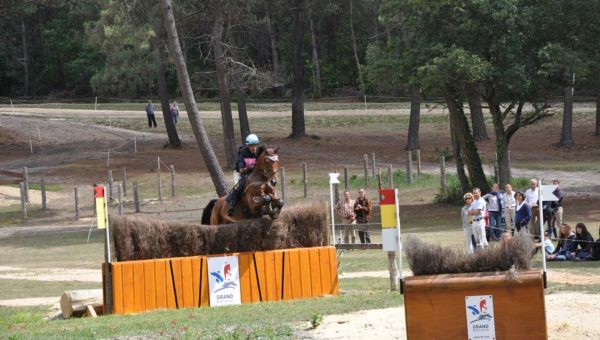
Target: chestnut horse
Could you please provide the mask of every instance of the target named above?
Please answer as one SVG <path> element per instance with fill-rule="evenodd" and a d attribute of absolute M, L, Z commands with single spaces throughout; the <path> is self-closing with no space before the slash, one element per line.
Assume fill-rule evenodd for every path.
<path fill-rule="evenodd" d="M 226 196 L 211 200 L 205 208 L 202 215 L 202 224 L 218 225 L 235 222 L 244 219 L 260 217 L 264 215 L 268 215 L 274 219 L 278 217 L 284 202 L 282 199 L 277 198 L 276 190 L 279 166 L 278 149 L 272 149 L 265 146 L 260 149 L 254 168 L 246 180 L 240 199 L 236 203 L 234 216 L 228 216 L 228 204 L 225 199 Z"/>

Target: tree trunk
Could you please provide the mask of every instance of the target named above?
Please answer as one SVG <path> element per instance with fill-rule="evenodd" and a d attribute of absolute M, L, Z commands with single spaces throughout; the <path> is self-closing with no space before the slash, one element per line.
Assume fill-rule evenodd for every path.
<path fill-rule="evenodd" d="M 24 85 L 23 94 L 26 97 L 30 95 L 29 91 L 30 87 L 29 80 L 30 76 L 29 75 L 29 60 L 28 55 L 27 36 L 26 27 L 24 19 L 21 19 L 21 28 L 22 50 L 23 56 L 21 64 L 22 64 L 24 73 L 23 76 Z"/>
<path fill-rule="evenodd" d="M 461 186 L 462 192 L 468 192 L 472 189 L 468 178 L 465 172 L 464 166 L 464 162 L 461 155 L 460 145 L 455 131 L 451 123 L 450 125 L 451 137 L 452 141 L 453 155 L 456 164 L 457 176 L 459 180 Z"/>
<path fill-rule="evenodd" d="M 247 113 L 245 93 L 243 88 L 241 87 L 240 80 L 238 79 L 235 86 L 236 90 L 237 99 L 238 113 L 242 143 L 243 144 L 245 143 L 245 139 L 251 132 Z"/>
<path fill-rule="evenodd" d="M 564 74 L 564 78 L 566 85 L 564 88 L 564 112 L 563 117 L 561 139 L 559 145 L 565 147 L 570 147 L 575 144 L 573 139 L 572 132 L 573 106 L 573 73 L 568 70 Z"/>
<path fill-rule="evenodd" d="M 319 57 L 318 52 L 318 47 L 316 37 L 315 27 L 312 12 L 309 8 L 309 19 L 311 35 L 312 50 L 312 54 L 315 71 L 315 91 L 317 97 L 321 97 L 322 93 L 321 80 L 321 74 Z"/>
<path fill-rule="evenodd" d="M 303 102 L 303 73 L 304 65 L 302 55 L 302 48 L 304 37 L 304 15 L 303 11 L 304 5 L 304 0 L 294 0 L 293 9 L 292 7 L 294 21 L 293 36 L 293 42 L 292 65 L 293 72 L 292 83 L 292 129 L 291 138 L 298 138 L 306 136 Z"/>
<path fill-rule="evenodd" d="M 362 69 L 359 58 L 358 52 L 358 48 L 356 42 L 356 38 L 354 29 L 353 14 L 353 0 L 349 0 L 350 18 L 350 24 L 352 44 L 354 55 L 355 60 L 357 68 L 359 81 L 360 85 L 360 92 L 364 95 L 366 89 L 365 87 Z"/>
<path fill-rule="evenodd" d="M 468 91 L 468 100 L 471 116 L 471 120 L 473 133 L 473 137 L 475 141 L 480 141 L 489 140 L 489 136 L 488 136 L 484 117 L 483 116 L 481 101 L 481 97 L 477 88 L 472 87 Z"/>
<path fill-rule="evenodd" d="M 420 114 L 420 105 L 421 99 L 420 94 L 420 90 L 419 86 L 413 85 L 410 87 L 411 105 L 407 144 L 405 150 L 415 150 L 420 148 L 419 143 L 419 136 Z"/>
<path fill-rule="evenodd" d="M 185 104 L 192 129 L 203 158 L 205 164 L 209 172 L 217 193 L 220 197 L 227 194 L 227 186 L 224 175 L 201 120 L 199 114 L 190 81 L 186 65 L 183 58 L 183 54 L 180 46 L 174 17 L 172 9 L 171 0 L 161 0 L 161 4 L 163 12 L 170 48 L 176 67 L 180 87 Z"/>
<path fill-rule="evenodd" d="M 181 145 L 181 141 L 178 135 L 175 123 L 173 121 L 171 113 L 167 87 L 166 82 L 164 60 L 161 49 L 161 44 L 159 39 L 156 39 L 153 53 L 157 69 L 158 91 L 165 124 L 170 146 L 178 149 Z"/>
<path fill-rule="evenodd" d="M 488 192 L 490 189 L 485 176 L 477 148 L 473 139 L 463 108 L 463 101 L 449 86 L 445 86 L 445 95 L 451 123 L 456 135 L 464 161 L 467 167 L 471 181 L 474 187 L 479 187 L 482 192 Z"/>
<path fill-rule="evenodd" d="M 223 12 L 221 0 L 215 0 L 213 9 L 214 21 L 212 31 L 212 37 L 211 41 L 216 67 L 219 86 L 221 114 L 222 120 L 223 134 L 225 153 L 228 167 L 233 169 L 237 160 L 237 156 L 231 105 L 231 100 L 227 69 L 225 63 L 225 57 L 222 44 L 223 28 Z"/>
<path fill-rule="evenodd" d="M 499 105 L 493 99 L 491 96 L 487 101 L 492 119 L 494 130 L 496 145 L 496 149 L 499 183 L 501 187 L 502 187 L 511 181 L 511 173 L 509 157 L 509 145 L 513 134 L 510 134 L 504 126 L 503 114 Z M 520 102 L 516 120 L 520 120 L 522 109 L 524 104 Z"/>
<path fill-rule="evenodd" d="M 599 136 L 600 138 L 600 84 L 599 84 L 596 90 L 596 123 L 595 136 Z"/>
<path fill-rule="evenodd" d="M 276 42 L 276 38 L 275 33 L 271 24 L 270 15 L 270 2 L 266 2 L 265 9 L 266 13 L 266 17 L 265 17 L 269 35 L 272 58 L 273 76 L 277 84 L 279 81 L 279 73 L 280 69 L 279 64 L 279 60 Z"/>

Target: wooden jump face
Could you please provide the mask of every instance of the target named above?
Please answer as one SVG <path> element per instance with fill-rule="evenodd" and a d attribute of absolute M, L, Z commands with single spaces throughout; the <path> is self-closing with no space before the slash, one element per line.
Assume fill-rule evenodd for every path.
<path fill-rule="evenodd" d="M 335 247 L 312 247 L 260 252 L 227 254 L 227 256 L 238 256 L 241 300 L 242 304 L 266 301 L 283 301 L 339 294 L 336 252 Z M 172 309 L 210 306 L 207 258 L 214 255 L 121 262 L 112 263 L 113 299 L 113 314 L 140 313 L 160 309 Z"/>
<path fill-rule="evenodd" d="M 541 271 L 519 272 L 514 279 L 508 279 L 505 271 L 499 274 L 487 273 L 452 274 L 410 277 L 405 279 L 405 308 L 408 339 L 468 339 L 465 299 L 468 296 L 493 296 L 493 315 L 496 339 L 547 339 L 547 328 L 545 310 L 543 279 Z"/>

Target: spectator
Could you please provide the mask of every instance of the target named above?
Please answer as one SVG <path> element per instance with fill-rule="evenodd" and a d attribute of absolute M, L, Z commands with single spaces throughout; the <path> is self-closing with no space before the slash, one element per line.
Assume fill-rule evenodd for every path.
<path fill-rule="evenodd" d="M 495 241 L 499 241 L 502 233 L 502 221 L 501 223 L 502 215 L 502 195 L 499 191 L 499 186 L 496 182 L 492 186 L 492 191 L 481 198 L 485 199 L 488 203 L 489 221 L 489 228 L 490 232 L 489 235 L 491 240 Z"/>
<path fill-rule="evenodd" d="M 149 99 L 145 109 L 146 111 L 148 122 L 149 128 L 152 128 L 152 126 L 157 127 L 154 110 L 155 110 L 154 106 L 151 101 Z"/>
<path fill-rule="evenodd" d="M 351 198 L 349 190 L 344 190 L 344 200 L 337 203 L 336 210 L 343 220 L 344 224 L 356 224 L 356 216 L 354 211 L 354 207 L 355 201 Z M 355 241 L 355 229 L 351 228 L 345 228 L 344 231 L 344 238 L 343 236 L 344 243 L 348 244 L 349 240 L 350 234 L 352 235 L 351 239 L 353 244 Z"/>
<path fill-rule="evenodd" d="M 535 235 L 536 239 L 540 240 L 539 215 L 538 198 L 539 196 L 538 183 L 536 179 L 531 179 L 529 189 L 525 193 L 525 200 L 531 210 L 531 218 L 529 221 L 529 232 L 534 235 Z"/>
<path fill-rule="evenodd" d="M 356 222 L 359 224 L 366 224 L 370 222 L 371 218 L 371 213 L 372 205 L 371 200 L 368 199 L 365 194 L 365 190 L 363 188 L 359 188 L 358 193 L 359 196 L 355 202 L 354 207 L 354 211 L 356 218 Z M 369 230 L 359 230 L 358 232 L 361 243 L 371 243 Z"/>
<path fill-rule="evenodd" d="M 558 199 L 558 201 L 554 202 L 555 206 L 555 211 L 553 217 L 550 221 L 548 225 L 553 231 L 556 237 L 556 227 L 561 225 L 563 221 L 563 206 L 564 192 L 560 188 L 560 181 L 556 178 L 552 183 L 557 186 L 553 193 Z"/>
<path fill-rule="evenodd" d="M 600 229 L 599 231 L 599 236 L 596 240 L 592 246 L 592 248 L 590 257 L 587 258 L 587 260 L 600 260 Z"/>
<path fill-rule="evenodd" d="M 576 226 L 576 231 L 575 233 L 576 237 L 574 250 L 566 256 L 568 260 L 584 260 L 591 255 L 592 248 L 594 241 L 592 236 L 587 229 L 586 225 L 583 223 L 578 223 Z"/>
<path fill-rule="evenodd" d="M 473 219 L 471 215 L 468 214 L 469 207 L 470 207 L 473 201 L 473 197 L 472 193 L 466 193 L 463 197 L 465 204 L 461 209 L 461 213 L 462 223 L 465 239 L 467 251 L 468 254 L 473 254 L 474 250 L 473 227 L 472 222 Z"/>
<path fill-rule="evenodd" d="M 174 101 L 171 106 L 170 111 L 172 119 L 174 124 L 177 124 L 179 115 L 179 109 L 178 105 L 176 101 Z"/>
<path fill-rule="evenodd" d="M 505 188 L 505 192 L 502 197 L 502 207 L 504 212 L 505 226 L 505 230 L 509 230 L 514 233 L 515 225 L 515 213 L 516 203 L 515 194 L 512 190 L 512 184 L 506 184 Z"/>
<path fill-rule="evenodd" d="M 554 252 L 546 257 L 548 261 L 562 261 L 567 259 L 567 255 L 574 251 L 576 246 L 575 239 L 576 241 L 576 236 L 571 229 L 570 225 L 563 223 L 560 227 L 559 240 L 555 249 Z"/>
<path fill-rule="evenodd" d="M 554 244 L 553 244 L 551 238 L 550 240 L 549 234 L 546 230 L 544 233 L 544 241 L 542 245 L 543 245 L 544 251 L 546 256 L 551 254 L 554 252 L 555 248 Z"/>
<path fill-rule="evenodd" d="M 477 250 L 483 250 L 483 248 L 488 246 L 485 233 L 485 222 L 484 218 L 485 212 L 485 201 L 480 197 L 481 193 L 479 188 L 473 188 L 472 194 L 474 199 L 469 208 L 467 214 L 472 217 L 473 234 L 475 238 L 476 246 Z"/>
<path fill-rule="evenodd" d="M 527 231 L 532 212 L 528 205 L 525 201 L 525 195 L 520 192 L 516 192 L 515 195 L 516 204 L 515 215 L 515 224 L 517 232 L 521 231 L 521 229 L 526 229 Z"/>

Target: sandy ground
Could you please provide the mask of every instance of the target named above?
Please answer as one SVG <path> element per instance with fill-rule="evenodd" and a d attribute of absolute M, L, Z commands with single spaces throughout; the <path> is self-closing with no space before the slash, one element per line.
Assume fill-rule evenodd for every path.
<path fill-rule="evenodd" d="M 302 339 L 354 339 L 358 340 L 371 339 L 385 340 L 390 339 L 406 339 L 405 318 L 405 312 L 403 307 L 361 311 L 347 314 L 325 316 L 322 324 L 314 330 L 308 330 L 309 324 L 299 325 L 296 335 Z M 546 296 L 546 311 L 549 339 L 600 339 L 600 323 L 597 318 L 597 313 L 585 313 L 584 311 L 600 310 L 600 295 L 593 295 L 582 293 L 559 293 Z"/>
<path fill-rule="evenodd" d="M 20 204 L 20 189 L 15 187 L 5 186 L 0 186 L 0 207 L 13 205 Z M 30 204 L 41 205 L 41 193 L 39 190 L 35 190 L 29 189 Z M 54 192 L 46 191 L 46 200 L 47 204 L 51 204 L 55 202 L 54 201 L 64 197 L 64 194 Z"/>

